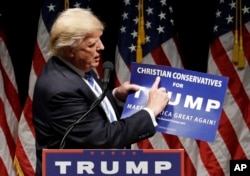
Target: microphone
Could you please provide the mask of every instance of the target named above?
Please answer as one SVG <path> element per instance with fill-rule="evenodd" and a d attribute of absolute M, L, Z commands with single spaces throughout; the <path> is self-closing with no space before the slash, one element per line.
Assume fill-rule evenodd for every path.
<path fill-rule="evenodd" d="M 103 85 L 103 90 L 107 91 L 105 90 L 107 89 L 110 78 L 110 75 L 114 68 L 114 66 L 112 62 L 108 61 L 106 61 L 105 63 L 104 61 L 103 68 L 103 81 L 102 79 Z"/>
<path fill-rule="evenodd" d="M 113 62 L 107 61 L 103 64 L 103 70 L 104 74 L 103 81 L 103 91 L 101 95 L 91 104 L 90 109 L 77 120 L 72 124 L 68 127 L 60 143 L 60 145 L 59 149 L 63 149 L 65 145 L 66 139 L 69 134 L 72 130 L 74 128 L 85 120 L 87 116 L 95 107 L 101 103 L 105 96 L 107 91 L 108 85 L 110 78 L 110 72 L 113 71 L 114 67 L 112 63 Z"/>

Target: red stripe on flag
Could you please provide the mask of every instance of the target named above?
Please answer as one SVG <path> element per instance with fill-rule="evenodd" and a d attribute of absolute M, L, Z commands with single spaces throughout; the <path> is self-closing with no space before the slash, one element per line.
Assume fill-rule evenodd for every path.
<path fill-rule="evenodd" d="M 224 141 L 229 151 L 232 158 L 233 159 L 245 159 L 247 158 L 237 137 L 237 135 L 229 119 L 225 113 L 224 109 L 222 112 L 221 118 L 218 129 L 220 134 L 221 134 L 222 138 Z"/>
<path fill-rule="evenodd" d="M 33 68 L 36 75 L 39 75 L 42 69 L 46 62 L 46 61 L 43 56 L 40 49 L 39 50 L 38 43 L 36 43 L 34 50 L 33 62 L 32 63 Z"/>
<path fill-rule="evenodd" d="M 6 120 L 7 117 L 6 116 L 3 102 L 2 101 L 0 97 L 0 126 L 4 134 L 5 138 L 5 139 L 7 142 L 10 153 L 12 158 L 14 158 L 15 150 L 15 146 L 16 146 L 15 142 L 13 138 L 13 136 L 9 128 L 8 129 L 8 124 Z"/>
<path fill-rule="evenodd" d="M 21 106 L 20 101 L 17 101 L 16 97 L 19 97 L 18 93 L 13 85 L 6 72 L 2 65 L 1 61 L 0 64 L 0 69 L 1 71 L 4 84 L 5 94 L 6 95 L 9 102 L 14 113 L 15 113 L 15 117 L 17 118 L 17 121 L 19 121 L 21 112 L 22 110 Z"/>
<path fill-rule="evenodd" d="M 218 161 L 216 156 L 211 149 L 207 142 L 199 141 L 197 141 L 199 148 L 201 159 L 202 160 L 205 167 L 210 176 L 217 175 L 224 175 L 224 172 Z"/>
<path fill-rule="evenodd" d="M 153 149 L 153 147 L 149 141 L 150 140 L 146 139 L 145 140 L 138 142 L 137 145 L 140 149 Z"/>
<path fill-rule="evenodd" d="M 32 132 L 32 133 L 35 138 L 35 132 L 33 123 L 32 118 L 32 101 L 28 95 L 25 105 L 25 106 L 23 110 L 24 116 L 26 120 L 26 122 L 27 122 L 31 132 Z"/>
<path fill-rule="evenodd" d="M 8 173 L 4 163 L 1 157 L 0 158 L 0 172 L 2 176 L 8 176 Z"/>
<path fill-rule="evenodd" d="M 26 152 L 23 147 L 22 143 L 19 138 L 18 136 L 17 145 L 17 149 L 19 150 L 16 150 L 16 158 L 17 160 L 15 162 L 19 161 L 18 162 L 17 170 L 20 172 L 17 172 L 21 175 L 23 174 L 24 176 L 34 176 L 35 174 L 34 170 L 31 165 L 29 158 L 27 156 Z M 19 173 L 23 173 L 21 174 Z M 24 168 L 26 169 L 23 169 Z"/>
<path fill-rule="evenodd" d="M 160 46 L 156 48 L 150 52 L 154 60 L 157 65 L 162 65 L 171 66 L 171 65 L 169 61 L 164 52 L 164 51 L 161 46 Z"/>

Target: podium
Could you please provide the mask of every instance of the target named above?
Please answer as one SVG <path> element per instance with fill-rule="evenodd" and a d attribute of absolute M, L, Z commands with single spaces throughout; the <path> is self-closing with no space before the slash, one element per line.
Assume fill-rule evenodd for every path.
<path fill-rule="evenodd" d="M 87 149 L 89 150 L 81 149 L 44 149 L 42 155 L 42 164 L 43 176 L 54 175 L 52 176 L 57 176 L 61 175 L 66 176 L 93 175 L 101 176 L 105 175 L 124 176 L 128 175 L 133 176 L 144 176 L 152 175 L 163 176 L 169 175 L 180 176 L 184 176 L 184 149 L 171 149 L 167 150 L 141 149 L 136 150 L 126 149 Z"/>

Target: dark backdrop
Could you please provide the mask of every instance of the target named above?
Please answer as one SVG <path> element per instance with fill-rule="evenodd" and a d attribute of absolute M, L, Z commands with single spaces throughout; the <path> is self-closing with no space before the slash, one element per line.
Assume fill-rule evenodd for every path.
<path fill-rule="evenodd" d="M 175 13 L 175 23 L 180 41 L 180 45 L 183 56 L 185 68 L 188 69 L 197 71 L 206 72 L 207 66 L 208 49 L 212 33 L 214 21 L 216 5 L 219 0 L 173 0 L 173 9 Z M 19 1 L 15 2 L 7 0 L 1 0 L 0 5 L 0 9 L 5 15 L 5 21 L 7 29 L 6 34 L 8 41 L 7 42 L 15 71 L 20 96 L 22 104 L 24 104 L 28 90 L 29 77 L 34 46 L 36 38 L 37 26 L 41 4 L 41 0 L 27 1 Z M 117 31 L 119 27 L 119 23 L 121 10 L 120 11 L 123 0 L 91 0 L 93 12 L 100 17 L 102 21 L 106 23 L 106 29 L 103 35 L 102 40 L 105 46 L 105 50 L 103 53 L 103 58 L 109 60 L 113 60 L 115 56 L 115 47 L 117 39 Z"/>

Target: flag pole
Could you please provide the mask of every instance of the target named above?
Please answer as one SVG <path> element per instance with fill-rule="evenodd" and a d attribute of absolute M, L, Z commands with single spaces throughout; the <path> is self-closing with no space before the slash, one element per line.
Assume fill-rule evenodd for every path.
<path fill-rule="evenodd" d="M 69 7 L 69 0 L 64 0 L 64 9 L 68 9 Z"/>
<path fill-rule="evenodd" d="M 142 48 L 141 45 L 144 44 L 145 44 L 145 35 L 144 22 L 143 5 L 143 0 L 139 0 L 138 9 L 138 34 L 137 39 L 136 56 L 136 62 L 137 62 L 141 63 L 143 60 Z"/>
<path fill-rule="evenodd" d="M 238 69 L 243 69 L 245 66 L 244 49 L 243 51 L 243 41 L 242 26 L 242 9 L 241 11 L 242 7 L 242 0 L 239 0 L 239 7 L 240 11 L 239 16 L 240 14 L 239 19 L 239 24 L 240 30 L 239 28 L 240 37 L 239 42 L 240 40 L 239 46 L 238 65 Z"/>

